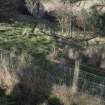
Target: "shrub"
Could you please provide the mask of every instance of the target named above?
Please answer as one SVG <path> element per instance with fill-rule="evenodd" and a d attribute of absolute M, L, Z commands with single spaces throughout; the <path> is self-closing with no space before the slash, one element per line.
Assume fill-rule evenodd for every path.
<path fill-rule="evenodd" d="M 51 82 L 49 80 L 49 75 L 46 71 L 42 70 L 41 70 L 32 63 L 32 58 L 27 53 L 17 54 L 13 52 L 9 53 L 1 53 L 0 68 L 0 88 L 4 90 L 5 94 L 5 96 L 7 96 L 9 97 L 9 101 L 8 104 L 11 103 L 13 103 L 13 105 L 27 105 L 25 104 L 32 105 L 38 103 L 43 102 L 45 98 L 49 96 L 51 87 Z"/>

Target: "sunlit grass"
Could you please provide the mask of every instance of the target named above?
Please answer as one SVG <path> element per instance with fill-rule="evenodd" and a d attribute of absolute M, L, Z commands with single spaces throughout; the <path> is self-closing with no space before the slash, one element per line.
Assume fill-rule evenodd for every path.
<path fill-rule="evenodd" d="M 0 49 L 10 51 L 15 51 L 17 53 L 26 52 L 31 55 L 32 55 L 35 60 L 36 60 L 35 62 L 42 68 L 49 69 L 50 63 L 50 61 L 46 59 L 48 58 L 46 56 L 50 54 L 52 52 L 53 46 L 57 47 L 57 45 L 55 41 L 49 36 L 42 33 L 43 34 L 31 33 L 32 27 L 31 25 L 13 24 L 15 25 L 11 25 L 8 27 L 12 27 L 12 28 L 8 30 L 4 29 L 1 31 L 0 32 Z M 24 35 L 23 32 L 25 29 L 26 31 L 26 32 Z M 3 25 L 6 26 L 6 25 L 7 24 Z"/>

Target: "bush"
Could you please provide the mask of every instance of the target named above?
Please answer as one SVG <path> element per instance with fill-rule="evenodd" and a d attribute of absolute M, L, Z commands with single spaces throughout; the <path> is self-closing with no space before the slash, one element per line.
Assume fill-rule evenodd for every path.
<path fill-rule="evenodd" d="M 33 65 L 31 57 L 27 53 L 17 54 L 16 54 L 12 52 L 10 53 L 3 53 L 1 54 L 0 67 L 0 88 L 3 89 L 6 97 L 8 96 L 9 97 L 9 101 L 7 105 L 10 103 L 13 103 L 13 105 L 24 105 L 28 104 L 29 105 L 33 105 L 37 103 L 43 102 L 46 98 L 47 97 L 49 96 L 51 87 L 51 83 L 49 78 L 49 74 L 45 71 L 40 69 L 34 65 Z"/>

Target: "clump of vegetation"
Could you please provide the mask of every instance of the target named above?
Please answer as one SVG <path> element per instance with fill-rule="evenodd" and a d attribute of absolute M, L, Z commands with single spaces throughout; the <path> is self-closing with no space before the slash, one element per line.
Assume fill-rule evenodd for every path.
<path fill-rule="evenodd" d="M 7 54 L 8 53 L 3 53 L 2 55 L 1 53 L 0 68 L 0 89 L 2 89 L 3 94 L 5 95 L 1 96 L 0 100 L 1 102 L 2 97 L 5 99 L 7 98 L 7 105 L 9 105 L 9 103 L 14 103 L 15 105 L 19 105 L 19 104 L 23 105 L 27 103 L 30 104 L 40 103 L 44 101 L 45 98 L 49 96 L 51 87 L 52 85 L 49 80 L 49 76 L 47 71 L 42 70 L 35 65 L 31 64 L 32 62 L 30 57 L 27 53 L 23 53 L 20 55 L 15 54 L 11 53 Z M 8 98 L 6 97 L 8 96 Z"/>
<path fill-rule="evenodd" d="M 90 95 L 83 93 L 80 92 L 79 94 L 79 92 L 74 95 L 72 92 L 72 89 L 64 86 L 54 86 L 52 93 L 52 96 L 54 96 L 58 98 L 59 100 L 59 101 L 63 103 L 63 105 L 104 105 L 104 103 L 102 99 L 98 97 Z"/>

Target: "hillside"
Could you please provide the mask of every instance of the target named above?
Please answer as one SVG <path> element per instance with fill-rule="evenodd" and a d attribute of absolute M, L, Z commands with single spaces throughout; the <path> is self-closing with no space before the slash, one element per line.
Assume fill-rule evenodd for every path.
<path fill-rule="evenodd" d="M 0 105 L 105 105 L 105 46 L 105 5 L 105 1 L 97 0 L 90 1 L 90 0 L 81 1 L 69 0 L 71 1 L 55 0 L 57 1 L 49 0 L 42 0 L 44 1 L 36 0 L 25 0 L 25 3 L 21 0 L 17 1 L 13 0 L 0 0 Z"/>

